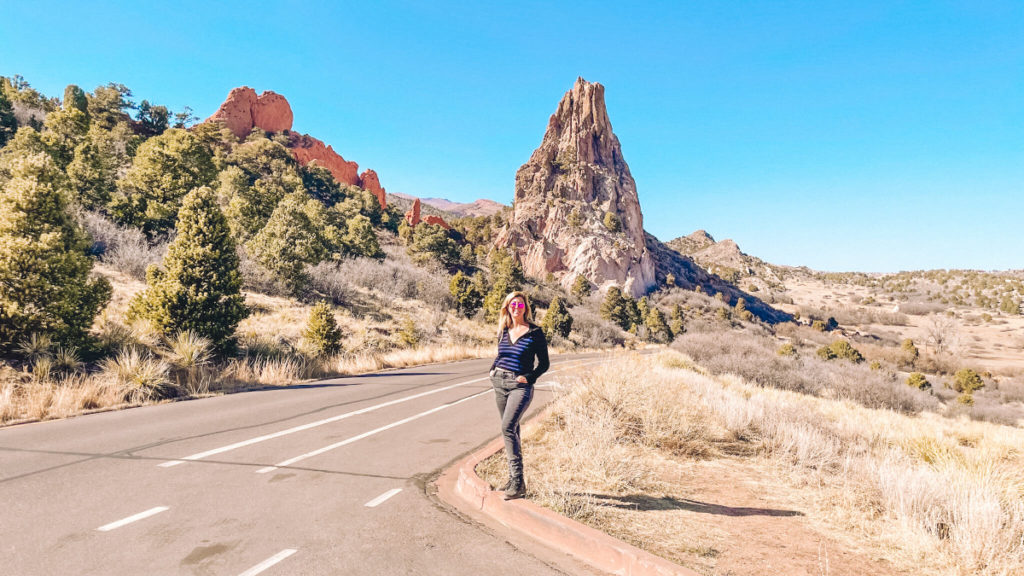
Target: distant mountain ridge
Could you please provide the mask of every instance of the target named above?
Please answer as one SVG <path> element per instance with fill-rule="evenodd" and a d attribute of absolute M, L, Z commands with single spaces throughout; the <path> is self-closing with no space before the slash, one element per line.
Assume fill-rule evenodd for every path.
<path fill-rule="evenodd" d="M 433 207 L 445 213 L 457 216 L 488 216 L 499 212 L 507 206 L 489 199 L 479 199 L 469 203 L 458 203 L 442 198 L 431 197 L 427 198 L 419 198 L 422 203 Z M 418 197 L 407 194 L 401 193 L 389 193 L 392 195 L 405 200 L 413 201 Z"/>
<path fill-rule="evenodd" d="M 772 264 L 743 252 L 735 241 L 728 239 L 717 241 L 706 230 L 700 229 L 688 235 L 676 238 L 666 243 L 672 249 L 691 258 L 712 273 L 734 283 L 747 278 L 746 284 L 757 286 L 760 290 L 779 286 L 786 274 L 795 270 L 790 267 Z"/>

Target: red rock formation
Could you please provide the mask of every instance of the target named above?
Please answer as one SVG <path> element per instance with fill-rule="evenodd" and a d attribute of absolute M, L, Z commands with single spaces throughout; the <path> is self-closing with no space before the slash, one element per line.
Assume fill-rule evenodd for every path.
<path fill-rule="evenodd" d="M 420 223 L 434 224 L 442 227 L 449 231 L 453 228 L 440 216 L 432 215 L 428 215 L 421 218 L 421 202 L 419 198 L 416 198 L 411 209 L 405 213 L 405 221 L 410 227 L 414 227 Z"/>
<path fill-rule="evenodd" d="M 411 209 L 405 213 L 405 221 L 410 227 L 414 227 L 421 222 L 420 214 L 421 206 L 420 199 L 416 198 Z"/>
<path fill-rule="evenodd" d="M 360 180 L 358 174 L 358 163 L 347 161 L 334 151 L 332 147 L 325 144 L 321 141 L 308 135 L 303 135 L 295 133 L 289 133 L 289 146 L 300 165 L 304 166 L 315 160 L 318 165 L 328 169 L 339 183 L 347 185 L 360 185 Z"/>
<path fill-rule="evenodd" d="M 267 132 L 280 132 L 291 131 L 293 115 L 289 104 L 284 96 L 268 91 L 258 96 L 252 88 L 244 86 L 232 90 L 217 111 L 204 122 L 218 121 L 223 122 L 239 140 L 245 138 L 255 126 Z M 301 166 L 305 166 L 314 161 L 319 165 L 328 169 L 340 184 L 359 186 L 373 193 L 377 198 L 382 210 L 387 208 L 385 190 L 380 184 L 379 178 L 375 171 L 367 169 L 360 176 L 357 163 L 346 160 L 322 141 L 305 134 L 289 133 L 289 148 Z"/>
<path fill-rule="evenodd" d="M 361 187 L 373 193 L 377 198 L 382 210 L 387 208 L 385 189 L 381 185 L 377 173 L 371 169 L 366 169 L 359 177 Z"/>
<path fill-rule="evenodd" d="M 219 108 L 206 122 L 221 121 L 240 139 L 245 138 L 255 126 L 268 132 L 279 132 L 292 129 L 293 114 L 287 100 L 282 96 L 271 91 L 266 91 L 258 97 L 252 88 L 244 86 L 232 90 Z"/>
<path fill-rule="evenodd" d="M 451 226 L 446 223 L 440 216 L 432 215 L 427 215 L 422 220 L 424 223 L 438 225 L 446 229 L 447 230 L 451 230 Z"/>

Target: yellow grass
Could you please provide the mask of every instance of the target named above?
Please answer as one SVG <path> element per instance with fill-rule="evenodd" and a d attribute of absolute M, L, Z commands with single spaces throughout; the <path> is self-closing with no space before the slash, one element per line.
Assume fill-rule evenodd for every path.
<path fill-rule="evenodd" d="M 530 498 L 678 562 L 695 562 L 706 570 L 715 560 L 699 552 L 715 548 L 715 530 L 686 520 L 684 501 L 694 471 L 707 466 L 707 460 L 742 463 L 743 470 L 757 470 L 767 492 L 811 508 L 809 521 L 832 538 L 915 574 L 1001 575 L 1024 574 L 1024 429 L 950 418 L 928 413 L 916 417 L 781 390 L 755 387 L 733 376 L 711 377 L 691 369 L 692 360 L 666 350 L 656 360 L 632 357 L 569 382 L 540 429 L 525 440 Z M 496 486 L 505 480 L 502 453 L 481 465 L 480 472 Z"/>

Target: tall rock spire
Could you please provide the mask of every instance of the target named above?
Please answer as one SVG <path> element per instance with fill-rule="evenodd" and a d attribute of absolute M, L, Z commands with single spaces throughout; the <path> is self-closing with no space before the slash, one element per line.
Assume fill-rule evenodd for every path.
<path fill-rule="evenodd" d="M 623 157 L 620 144 L 612 129 L 605 105 L 603 85 L 578 78 L 572 89 L 565 94 L 550 119 L 541 144 L 517 171 L 512 218 L 495 242 L 500 247 L 514 247 L 522 261 L 526 274 L 540 279 L 552 272 L 566 288 L 580 275 L 602 288 L 615 283 L 634 296 L 640 296 L 655 284 L 655 265 L 646 246 L 642 217 L 635 183 Z"/>

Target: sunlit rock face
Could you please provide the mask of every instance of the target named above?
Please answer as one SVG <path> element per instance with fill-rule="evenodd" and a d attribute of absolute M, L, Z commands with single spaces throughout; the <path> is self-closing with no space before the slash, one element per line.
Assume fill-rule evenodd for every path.
<path fill-rule="evenodd" d="M 512 217 L 495 242 L 498 247 L 514 247 L 528 275 L 541 279 L 552 273 L 567 289 L 579 274 L 601 288 L 616 284 L 635 297 L 641 295 L 655 284 L 655 265 L 646 245 L 642 217 L 635 184 L 607 114 L 603 86 L 579 78 L 571 90 L 565 94 L 549 122 L 541 144 L 517 173 Z"/>

